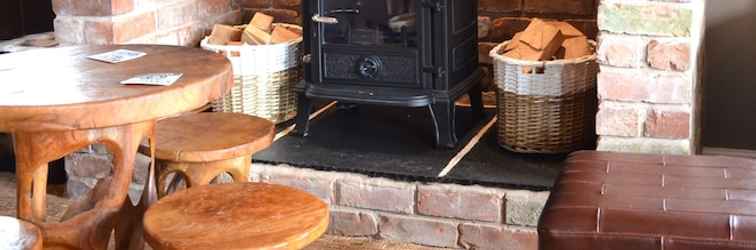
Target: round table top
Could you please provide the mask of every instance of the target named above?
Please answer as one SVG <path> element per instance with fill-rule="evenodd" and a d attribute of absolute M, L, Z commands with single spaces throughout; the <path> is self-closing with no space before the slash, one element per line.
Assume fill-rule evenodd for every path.
<path fill-rule="evenodd" d="M 42 250 L 42 234 L 40 229 L 36 226 L 30 223 L 13 218 L 4 216 L 0 216 L 0 249 L 9 250 Z"/>
<path fill-rule="evenodd" d="M 329 221 L 329 213 L 327 205 L 319 199 L 305 192 L 292 188 L 278 185 L 255 183 L 239 183 L 235 184 L 209 185 L 190 188 L 170 195 L 154 204 L 149 208 L 144 217 L 145 240 L 156 249 L 300 249 L 319 238 L 326 231 Z"/>
<path fill-rule="evenodd" d="M 265 119 L 237 113 L 197 113 L 161 120 L 156 125 L 156 147 L 155 154 L 157 159 L 179 162 L 207 162 L 237 158 L 243 156 L 248 156 L 268 147 L 272 143 L 276 126 L 271 122 Z"/>
<path fill-rule="evenodd" d="M 198 108 L 222 96 L 233 86 L 233 76 L 230 62 L 222 55 L 196 48 L 154 45 L 113 45 L 109 46 L 85 46 L 44 49 L 0 55 L 0 117 L 0 132 L 33 131 L 47 131 L 101 128 L 151 120 Z M 171 86 L 121 85 L 122 81 L 144 73 L 183 73 L 182 77 Z M 92 55 L 112 51 L 118 49 L 126 49 L 147 53 L 142 58 L 115 64 L 87 59 Z"/>

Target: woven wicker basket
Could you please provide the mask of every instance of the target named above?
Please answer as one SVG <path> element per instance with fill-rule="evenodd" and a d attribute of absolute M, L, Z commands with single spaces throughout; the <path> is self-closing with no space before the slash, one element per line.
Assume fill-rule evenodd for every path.
<path fill-rule="evenodd" d="M 596 104 L 595 87 L 598 68 L 595 54 L 575 59 L 543 62 L 524 61 L 505 57 L 500 52 L 508 42 L 504 42 L 492 50 L 490 54 L 494 61 L 494 80 L 497 84 L 498 106 L 498 141 L 501 146 L 515 152 L 526 153 L 542 153 L 546 154 L 567 153 L 587 147 L 591 123 Z"/>
<path fill-rule="evenodd" d="M 232 63 L 234 73 L 235 85 L 232 89 L 230 94 L 212 103 L 213 111 L 218 112 L 234 112 L 247 114 L 267 119 L 279 124 L 292 118 L 296 115 L 297 104 L 294 89 L 295 85 L 303 79 L 303 71 L 301 67 L 302 53 L 302 38 L 285 43 L 266 45 L 249 45 L 233 46 L 213 45 L 208 43 L 208 37 L 201 42 L 202 48 L 226 55 Z M 301 27 L 288 24 L 273 24 L 277 26 L 282 26 L 301 31 Z"/>

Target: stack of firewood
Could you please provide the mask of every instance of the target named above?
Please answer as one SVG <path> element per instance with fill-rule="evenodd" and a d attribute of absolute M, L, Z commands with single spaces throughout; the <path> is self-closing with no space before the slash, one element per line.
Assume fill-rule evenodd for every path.
<path fill-rule="evenodd" d="M 524 31 L 517 33 L 502 52 L 507 57 L 523 60 L 534 61 L 547 61 L 565 59 L 574 59 L 593 54 L 593 49 L 586 35 L 570 24 L 565 22 L 555 21 L 547 21 L 539 19 L 534 19 Z"/>
<path fill-rule="evenodd" d="M 283 25 L 274 25 L 274 17 L 259 12 L 255 14 L 250 23 L 244 26 L 235 26 L 219 24 L 215 25 L 208 41 L 210 44 L 219 45 L 239 45 L 243 44 L 254 45 L 263 45 L 283 43 L 298 39 L 302 37 L 301 31 L 289 28 Z"/>

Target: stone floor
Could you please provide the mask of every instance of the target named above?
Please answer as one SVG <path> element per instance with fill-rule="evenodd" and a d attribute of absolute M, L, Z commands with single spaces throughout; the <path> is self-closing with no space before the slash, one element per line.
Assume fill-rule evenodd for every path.
<path fill-rule="evenodd" d="M 412 250 L 442 250 L 438 248 L 432 248 L 414 245 L 378 240 L 363 238 L 349 238 L 329 236 L 325 236 L 307 248 L 306 250 L 381 250 L 391 249 Z M 9 173 L 0 173 L 0 215 L 11 216 L 15 216 L 16 198 L 15 184 L 16 180 L 14 175 Z M 48 203 L 48 221 L 58 221 L 64 214 L 68 206 L 67 200 L 52 193 L 61 193 L 58 187 L 52 187 L 47 199 Z"/>

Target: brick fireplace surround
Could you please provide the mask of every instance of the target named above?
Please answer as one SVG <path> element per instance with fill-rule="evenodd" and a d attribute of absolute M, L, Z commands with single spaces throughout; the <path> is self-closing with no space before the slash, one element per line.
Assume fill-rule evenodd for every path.
<path fill-rule="evenodd" d="M 598 50 L 601 67 L 598 85 L 600 107 L 597 119 L 598 149 L 606 151 L 693 154 L 699 151 L 700 125 L 700 75 L 705 1 L 689 0 L 480 0 L 481 64 L 490 72 L 488 52 L 496 43 L 509 39 L 516 32 L 523 29 L 531 17 L 557 18 L 569 21 L 591 37 L 598 37 L 600 44 Z M 403 182 L 346 173 L 335 173 L 287 167 L 254 164 L 252 180 L 293 185 L 311 192 L 333 205 L 331 233 L 344 236 L 377 237 L 439 247 L 485 249 L 537 249 L 537 234 L 534 227 L 549 193 L 484 187 Z M 56 14 L 55 33 L 61 43 L 68 44 L 146 43 L 196 46 L 214 23 L 240 23 L 257 11 L 266 12 L 285 22 L 299 22 L 303 19 L 298 12 L 300 0 L 53 0 Z M 99 147 L 95 146 L 66 158 L 66 167 L 70 180 L 68 184 L 69 195 L 76 196 L 91 188 L 97 180 L 90 176 L 105 176 L 108 172 L 109 156 Z M 145 180 L 137 178 L 134 183 L 141 184 Z"/>

